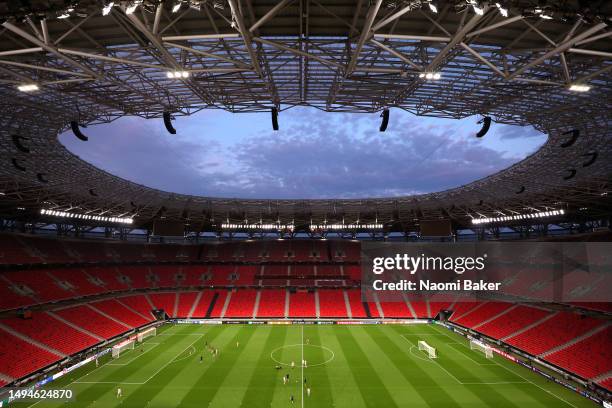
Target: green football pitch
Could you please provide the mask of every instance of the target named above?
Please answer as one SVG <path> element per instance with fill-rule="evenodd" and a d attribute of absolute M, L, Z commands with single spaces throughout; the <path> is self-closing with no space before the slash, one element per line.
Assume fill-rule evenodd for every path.
<path fill-rule="evenodd" d="M 129 350 L 116 359 L 106 355 L 97 368 L 92 364 L 70 373 L 53 384 L 54 388 L 70 388 L 77 398 L 69 402 L 19 403 L 15 407 L 37 406 L 44 407 L 199 407 L 446 407 L 595 407 L 594 403 L 497 355 L 492 359 L 486 359 L 482 353 L 470 350 L 467 340 L 441 326 L 429 324 L 409 325 L 326 326 L 314 325 L 166 325 L 134 350 Z M 424 340 L 437 349 L 438 359 L 432 360 L 417 347 L 418 340 Z M 211 346 L 219 350 L 218 356 L 212 357 Z M 117 387 L 122 389 L 123 397 L 117 398 Z M 288 374 L 290 382 L 283 384 L 283 377 Z M 302 367 L 301 360 L 306 360 L 307 367 Z"/>

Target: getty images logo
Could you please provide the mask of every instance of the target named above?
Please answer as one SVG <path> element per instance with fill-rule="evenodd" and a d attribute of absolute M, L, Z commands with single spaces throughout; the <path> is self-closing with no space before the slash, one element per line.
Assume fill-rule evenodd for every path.
<path fill-rule="evenodd" d="M 482 271 L 485 267 L 485 261 L 487 258 L 487 253 L 479 257 L 454 257 L 426 256 L 424 253 L 419 256 L 413 256 L 406 254 L 397 254 L 392 257 L 377 257 L 373 258 L 373 273 L 379 275 L 387 271 L 395 270 L 396 271 L 405 271 L 413 275 L 419 271 L 452 271 L 458 274 L 462 274 L 468 271 Z"/>

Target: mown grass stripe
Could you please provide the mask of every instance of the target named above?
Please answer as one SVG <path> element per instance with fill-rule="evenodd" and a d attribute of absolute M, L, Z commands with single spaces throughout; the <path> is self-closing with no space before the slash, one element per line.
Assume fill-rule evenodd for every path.
<path fill-rule="evenodd" d="M 535 384 L 528 382 L 532 380 L 518 374 L 514 370 L 521 370 L 523 369 L 508 361 L 502 359 L 498 356 L 493 357 L 494 366 L 479 366 L 483 368 L 495 367 L 497 374 L 501 376 L 500 381 L 517 382 L 525 382 L 525 384 L 509 384 L 503 387 L 506 391 L 514 396 L 512 400 L 516 400 L 515 396 L 519 393 L 527 391 L 525 401 L 529 400 L 531 404 L 538 403 L 545 407 L 554 406 L 574 407 L 572 403 L 560 398 L 557 394 L 566 390 L 560 388 L 557 393 L 552 394 L 542 391 Z M 470 350 L 464 345 L 469 344 L 468 340 L 456 334 L 449 333 L 445 333 L 445 337 L 451 341 L 453 337 L 457 337 L 457 342 L 462 343 L 461 347 L 457 347 L 458 350 L 464 348 L 463 354 L 468 353 Z M 439 332 L 446 329 L 435 326 L 435 331 Z M 533 376 L 533 373 L 525 372 L 525 375 Z M 454 360 L 452 364 L 459 365 Z M 537 380 L 541 380 L 541 377 L 536 377 Z M 500 397 L 503 398 L 503 394 L 499 393 Z M 472 384 L 466 384 L 469 388 Z M 532 390 L 537 388 L 538 392 Z M 510 366 L 514 369 L 506 368 Z M 523 407 L 523 404 L 518 405 Z M 478 378 L 475 382 L 479 381 Z"/>
<path fill-rule="evenodd" d="M 159 395 L 163 395 L 168 384 L 173 382 L 186 367 L 196 361 L 198 355 L 197 350 L 203 346 L 203 338 L 205 333 L 202 331 L 202 337 L 191 337 L 187 336 L 191 341 L 196 351 L 192 356 L 177 354 L 173 360 L 183 358 L 183 360 L 170 363 L 146 383 L 139 387 L 134 391 L 126 395 L 123 405 L 134 405 L 145 402 L 145 404 L 155 399 Z M 213 338 L 222 333 L 220 329 L 213 327 L 206 333 L 206 337 Z M 176 351 L 182 351 L 182 347 L 181 349 Z"/>
<path fill-rule="evenodd" d="M 465 385 L 460 386 L 464 395 L 466 390 L 478 398 L 481 402 L 480 406 L 489 407 L 495 400 L 495 406 L 500 408 L 511 407 L 516 407 L 521 406 L 515 404 L 497 391 L 494 386 L 482 383 L 474 386 L 470 388 Z M 476 364 L 468 361 L 463 365 L 459 365 L 456 361 L 452 359 L 452 353 L 443 358 L 438 357 L 437 364 L 441 365 L 461 381 L 478 383 L 481 382 L 475 373 L 482 369 L 482 366 Z M 397 327 L 393 329 L 400 334 L 405 334 L 402 329 Z M 501 377 L 500 381 L 505 380 Z M 441 386 L 445 386 L 442 382 Z"/>
<path fill-rule="evenodd" d="M 269 377 L 277 375 L 269 359 L 269 365 L 262 371 L 257 372 L 257 366 L 259 361 L 259 357 L 266 354 L 265 345 L 271 333 L 270 327 L 260 326 L 249 330 L 254 332 L 250 340 L 243 342 L 241 340 L 237 348 L 235 344 L 229 344 L 229 349 L 233 349 L 232 352 L 240 352 L 241 356 L 221 384 L 215 396 L 210 403 L 210 407 L 225 407 L 229 406 L 236 407 L 242 403 L 244 395 L 248 390 L 250 380 L 255 377 Z"/>
<path fill-rule="evenodd" d="M 349 328 L 340 326 L 337 330 L 337 335 L 344 354 L 347 358 L 349 366 L 358 385 L 358 389 L 363 399 L 368 407 L 397 407 L 397 406 L 380 378 L 376 375 L 373 367 L 367 358 L 366 354 L 362 349 Z"/>
<path fill-rule="evenodd" d="M 337 336 L 337 329 L 333 326 L 322 326 L 318 328 L 321 344 L 331 349 L 335 354 L 334 359 L 325 366 L 329 380 L 334 401 L 334 406 L 339 407 L 362 408 L 366 407 L 366 403 L 358 390 L 358 385 L 349 365 L 347 358 L 344 354 L 340 344 L 340 340 Z"/>
<path fill-rule="evenodd" d="M 331 361 L 325 365 L 312 366 L 312 364 L 317 364 L 325 362 L 327 355 L 322 348 L 315 346 L 325 346 L 321 343 L 320 332 L 320 326 L 304 326 L 304 336 L 306 340 L 312 347 L 305 346 L 305 358 L 311 366 L 304 370 L 304 376 L 307 381 L 303 386 L 311 388 L 311 394 L 310 398 L 305 391 L 304 395 L 304 403 L 305 407 L 332 407 L 334 403 L 331 386 L 328 375 L 327 368 L 327 364 L 332 363 Z"/>
<path fill-rule="evenodd" d="M 156 347 L 156 352 L 137 360 L 135 364 L 130 364 L 126 366 L 105 366 L 99 371 L 81 379 L 78 381 L 96 381 L 100 383 L 96 384 L 86 384 L 86 389 L 78 392 L 78 401 L 84 401 L 91 404 L 97 403 L 106 394 L 112 394 L 117 387 L 116 383 L 127 382 L 142 382 L 172 358 L 167 352 L 180 347 L 187 347 L 193 340 L 185 336 L 176 341 L 169 340 L 162 340 L 160 345 Z M 124 391 L 136 389 L 137 385 L 132 386 L 123 385 L 121 387 Z M 189 326 L 175 330 L 179 333 L 190 331 Z M 139 353 L 138 348 L 131 353 Z"/>
<path fill-rule="evenodd" d="M 192 355 L 181 355 L 171 364 L 176 366 L 177 370 L 173 372 L 162 372 L 154 384 L 154 392 L 146 395 L 141 394 L 141 397 L 146 399 L 150 404 L 149 408 L 163 408 L 177 406 L 181 400 L 193 387 L 197 380 L 198 376 L 210 368 L 214 363 L 212 356 L 205 348 L 206 342 L 213 342 L 223 347 L 228 342 L 231 336 L 231 332 L 218 326 L 214 326 L 205 335 L 197 340 L 196 345 L 196 352 Z M 203 361 L 199 362 L 202 356 Z"/>
<path fill-rule="evenodd" d="M 239 340 L 245 344 L 248 342 L 255 332 L 255 328 L 248 326 L 240 326 L 235 334 L 228 343 L 229 347 L 220 351 L 220 355 L 214 363 L 197 381 L 192 390 L 189 391 L 181 401 L 181 406 L 198 406 L 207 407 L 219 391 L 221 385 L 232 368 L 237 362 L 245 349 L 241 348 L 232 350 L 232 346 Z"/>
<path fill-rule="evenodd" d="M 446 392 L 447 387 L 455 385 L 449 377 L 447 384 L 440 385 L 439 381 L 432 376 L 419 364 L 415 364 L 413 360 L 408 356 L 407 348 L 403 348 L 389 338 L 391 336 L 402 335 L 396 331 L 391 331 L 388 327 L 375 327 L 366 331 L 367 333 L 378 346 L 383 353 L 385 353 L 393 365 L 397 368 L 413 390 L 430 406 L 435 407 L 443 405 L 446 407 L 454 407 L 458 408 L 462 406 L 450 394 Z M 409 348 L 409 342 L 405 345 Z"/>
<path fill-rule="evenodd" d="M 273 326 L 266 328 L 270 331 L 256 365 L 255 371 L 250 380 L 246 391 L 242 398 L 240 407 L 250 408 L 252 407 L 257 408 L 261 407 L 266 408 L 270 407 L 273 395 L 275 389 L 282 380 L 282 375 L 285 374 L 284 370 L 276 370 L 271 368 L 277 364 L 271 359 L 270 354 L 271 351 L 283 345 L 287 336 L 287 329 L 283 327 Z M 262 374 L 270 371 L 270 375 Z"/>

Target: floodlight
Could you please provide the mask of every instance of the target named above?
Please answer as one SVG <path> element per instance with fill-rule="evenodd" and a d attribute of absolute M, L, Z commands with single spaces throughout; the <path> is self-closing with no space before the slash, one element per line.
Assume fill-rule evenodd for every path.
<path fill-rule="evenodd" d="M 508 9 L 504 8 L 500 3 L 496 3 L 496 7 L 498 8 L 500 14 L 504 17 L 508 17 Z"/>
<path fill-rule="evenodd" d="M 31 83 L 33 84 L 26 84 L 18 85 L 17 88 L 19 91 L 24 92 L 30 92 L 34 91 L 39 90 L 39 86 L 37 84 Z"/>
<path fill-rule="evenodd" d="M 578 84 L 572 84 L 569 88 L 570 91 L 581 92 L 587 92 L 590 90 L 590 86 L 586 85 Z"/>
<path fill-rule="evenodd" d="M 102 14 L 103 16 L 107 16 L 111 12 L 113 5 L 114 7 L 114 2 L 110 2 L 105 6 L 104 6 L 102 10 Z"/>

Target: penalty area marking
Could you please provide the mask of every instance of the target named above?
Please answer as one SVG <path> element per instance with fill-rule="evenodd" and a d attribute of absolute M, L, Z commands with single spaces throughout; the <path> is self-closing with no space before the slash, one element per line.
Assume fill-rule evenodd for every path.
<path fill-rule="evenodd" d="M 481 363 L 473 359 L 473 358 L 459 350 L 457 349 L 459 348 L 454 345 L 458 345 L 462 350 L 465 349 L 469 350 L 469 346 L 468 348 L 465 344 L 459 343 L 446 343 L 446 346 L 447 345 L 458 351 L 462 355 L 470 360 L 476 364 L 482 366 L 494 366 L 498 364 L 494 362 L 492 363 Z"/>
<path fill-rule="evenodd" d="M 324 365 L 332 361 L 335 357 L 335 353 L 330 348 L 323 346 L 319 345 L 299 343 L 300 344 L 294 344 L 278 347 L 272 350 L 270 354 L 271 359 L 275 362 L 282 365 L 286 366 L 290 366 L 292 364 L 282 362 L 278 360 L 274 357 L 274 354 L 281 349 L 297 347 L 303 348 L 306 347 L 316 347 L 327 351 L 332 354 L 328 359 L 320 363 L 313 364 L 309 364 L 308 367 L 314 367 Z"/>
<path fill-rule="evenodd" d="M 176 363 L 182 361 L 191 357 L 196 354 L 197 351 L 195 346 L 191 346 L 188 350 L 192 350 L 192 353 L 189 354 L 183 357 L 174 360 L 170 363 Z"/>
<path fill-rule="evenodd" d="M 464 382 L 460 380 L 447 370 L 439 363 L 434 359 L 430 359 L 425 357 L 421 355 L 422 353 L 418 350 L 416 346 L 412 345 L 409 350 L 412 355 L 421 360 L 429 362 L 437 365 L 443 370 L 450 376 L 454 378 L 459 384 L 464 385 L 496 385 L 519 384 L 527 384 L 527 381 L 511 381 L 481 382 Z M 400 336 L 403 337 L 412 344 L 411 342 L 402 335 Z M 417 353 L 413 352 L 417 349 Z"/>
<path fill-rule="evenodd" d="M 191 348 L 193 348 L 195 343 L 205 335 L 205 332 L 197 339 L 179 353 L 171 360 L 164 364 L 156 371 L 143 382 L 132 382 L 110 381 L 103 382 L 99 381 L 75 381 L 72 383 L 79 384 L 111 384 L 134 385 L 143 385 L 145 384 L 158 374 L 169 365 L 174 362 L 176 358 Z"/>
<path fill-rule="evenodd" d="M 108 363 L 105 365 L 110 366 L 123 366 L 127 365 L 131 363 L 138 358 L 147 353 L 151 350 L 158 346 L 161 343 L 152 343 L 154 342 L 149 343 L 147 342 L 148 343 L 143 343 L 143 348 L 145 344 L 146 345 L 153 345 L 153 347 L 148 348 L 143 352 L 140 353 L 136 356 L 123 363 Z M 133 350 L 128 350 L 131 351 L 135 351 Z"/>
<path fill-rule="evenodd" d="M 423 361 L 429 362 L 430 363 L 434 363 L 433 359 L 427 358 L 423 356 L 421 352 L 417 350 L 419 352 L 417 353 L 412 352 L 417 348 L 415 346 L 411 346 L 409 350 L 412 355 L 417 358 Z"/>

